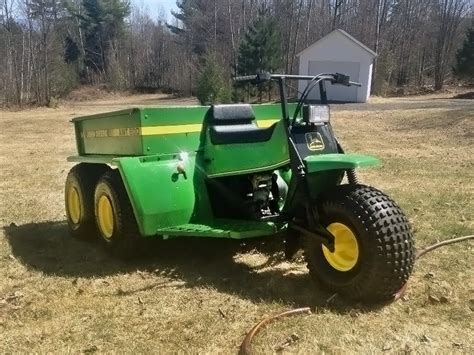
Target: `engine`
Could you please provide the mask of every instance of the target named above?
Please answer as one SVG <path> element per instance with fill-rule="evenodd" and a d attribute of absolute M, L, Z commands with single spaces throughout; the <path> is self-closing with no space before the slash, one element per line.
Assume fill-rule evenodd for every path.
<path fill-rule="evenodd" d="M 221 218 L 230 218 L 260 220 L 278 216 L 279 212 L 279 204 L 286 196 L 287 186 L 283 179 L 275 172 L 265 172 L 254 174 L 244 175 L 213 179 L 208 182 L 208 188 L 210 192 L 211 202 L 215 216 Z"/>
<path fill-rule="evenodd" d="M 273 174 L 255 174 L 249 176 L 251 189 L 247 194 L 248 201 L 247 202 L 248 207 L 245 209 L 249 212 L 249 217 L 256 219 L 260 219 L 265 217 L 269 217 L 276 214 L 278 211 L 273 208 L 275 197 L 272 193 L 273 179 Z"/>

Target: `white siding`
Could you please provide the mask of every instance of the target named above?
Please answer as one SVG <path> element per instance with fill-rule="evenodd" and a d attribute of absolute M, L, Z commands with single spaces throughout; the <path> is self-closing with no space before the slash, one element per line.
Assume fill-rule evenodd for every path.
<path fill-rule="evenodd" d="M 299 57 L 299 73 L 303 75 L 315 75 L 322 71 L 337 72 L 350 75 L 352 81 L 359 81 L 363 86 L 359 88 L 353 87 L 349 88 L 338 85 L 327 85 L 328 99 L 333 101 L 366 102 L 370 94 L 370 89 L 372 70 L 372 65 L 374 56 L 366 50 L 360 45 L 336 30 L 331 33 L 302 52 Z M 310 98 L 319 97 L 319 89 L 316 88 Z M 301 91 L 305 88 L 306 82 L 299 82 L 299 89 Z"/>
<path fill-rule="evenodd" d="M 342 73 L 350 76 L 352 81 L 359 81 L 360 69 L 360 62 L 328 61 L 309 61 L 308 66 L 308 72 L 305 74 L 313 75 L 321 73 Z M 341 85 L 332 85 L 326 81 L 326 90 L 328 99 L 347 102 L 358 102 L 358 94 L 359 88 L 355 86 L 348 87 Z M 319 87 L 311 92 L 309 99 L 314 100 L 320 98 Z"/>

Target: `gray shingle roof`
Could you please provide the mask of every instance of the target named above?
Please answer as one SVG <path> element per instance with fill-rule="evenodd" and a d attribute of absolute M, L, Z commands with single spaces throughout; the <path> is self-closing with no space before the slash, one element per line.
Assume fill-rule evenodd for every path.
<path fill-rule="evenodd" d="M 346 32 L 341 29 L 335 29 L 335 30 L 331 32 L 327 35 L 318 40 L 297 54 L 297 56 L 300 56 L 305 52 L 314 46 L 327 37 L 331 35 L 335 32 L 338 32 L 350 40 L 376 58 L 377 54 L 375 52 L 365 45 Z"/>

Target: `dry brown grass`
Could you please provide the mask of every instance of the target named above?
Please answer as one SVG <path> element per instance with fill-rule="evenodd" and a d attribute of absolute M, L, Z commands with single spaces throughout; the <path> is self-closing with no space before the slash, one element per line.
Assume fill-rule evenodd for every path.
<path fill-rule="evenodd" d="M 72 102 L 57 109 L 33 109 L 17 112 L 0 111 L 0 225 L 5 226 L 0 232 L 0 352 L 178 352 L 235 353 L 245 333 L 261 317 L 297 306 L 311 306 L 314 315 L 292 318 L 272 325 L 256 338 L 254 349 L 259 352 L 271 352 L 294 332 L 300 339 L 286 350 L 301 353 L 389 352 L 474 352 L 474 296 L 473 243 L 465 243 L 436 251 L 418 262 L 405 301 L 369 308 L 337 298 L 325 302 L 332 295 L 312 283 L 303 264 L 283 261 L 280 240 L 259 244 L 240 245 L 229 241 L 188 239 L 152 244 L 149 255 L 138 262 L 124 263 L 111 259 L 95 245 L 72 240 L 67 234 L 63 204 L 63 185 L 70 165 L 64 159 L 75 151 L 72 127 L 68 122 L 73 116 L 116 109 L 136 104 L 145 105 L 195 103 L 191 100 L 174 101 L 159 95 L 141 95 L 105 99 L 87 102 Z M 366 152 L 381 157 L 383 166 L 361 172 L 363 180 L 388 192 L 402 205 L 414 225 L 417 245 L 422 246 L 440 239 L 474 233 L 474 102 L 469 100 L 453 100 L 441 95 L 386 99 L 374 98 L 369 105 L 341 105 L 334 110 L 333 119 L 335 129 L 348 151 Z"/>

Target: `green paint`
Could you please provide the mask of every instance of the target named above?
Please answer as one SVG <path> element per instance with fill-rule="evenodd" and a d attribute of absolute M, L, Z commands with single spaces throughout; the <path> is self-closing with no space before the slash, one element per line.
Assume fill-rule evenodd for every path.
<path fill-rule="evenodd" d="M 77 147 L 79 155 L 102 155 L 137 156 L 163 154 L 173 154 L 181 152 L 196 152 L 201 145 L 201 127 L 193 132 L 186 131 L 187 125 L 204 125 L 206 116 L 209 112 L 209 106 L 191 106 L 184 107 L 136 108 L 101 114 L 79 117 L 72 120 L 75 126 Z M 280 120 L 281 113 L 279 104 L 267 104 L 263 105 L 253 105 L 257 121 L 274 120 Z M 147 132 L 158 132 L 170 127 L 178 128 L 183 125 L 181 133 L 165 134 L 148 134 Z M 294 110 L 294 105 L 290 105 L 290 111 Z M 141 129 L 142 133 L 131 129 Z"/>
<path fill-rule="evenodd" d="M 272 138 L 266 142 L 224 145 L 212 145 L 206 125 L 206 117 L 209 113 L 209 107 L 173 107 L 134 109 L 83 117 L 74 119 L 78 156 L 68 157 L 68 161 L 106 164 L 118 168 L 130 199 L 141 234 L 145 236 L 163 235 L 173 237 L 186 235 L 203 237 L 246 238 L 273 234 L 285 228 L 285 224 L 278 225 L 268 222 L 214 219 L 205 181 L 212 178 L 251 173 L 262 171 L 276 170 L 290 186 L 289 196 L 294 194 L 293 202 L 284 204 L 284 211 L 289 212 L 309 196 L 298 196 L 297 181 L 288 169 L 289 159 L 288 147 L 279 104 L 253 105 L 257 120 L 263 128 L 275 124 Z M 312 199 L 316 199 L 320 193 L 329 189 L 338 182 L 344 170 L 378 164 L 378 160 L 369 156 L 346 154 L 322 154 L 307 156 L 305 160 Z M 290 115 L 296 106 L 290 105 Z"/>
<path fill-rule="evenodd" d="M 103 135 L 110 129 L 122 129 L 140 127 L 140 110 L 136 109 L 130 110 L 125 110 L 109 113 L 80 117 L 72 120 L 75 126 L 78 151 L 79 155 L 88 155 L 92 154 L 109 155 L 143 155 L 143 147 L 141 137 L 137 135 L 133 136 L 113 137 L 103 136 L 99 138 L 85 137 L 89 133 L 96 132 Z"/>
<path fill-rule="evenodd" d="M 210 224 L 188 224 L 180 225 L 168 228 L 159 229 L 158 234 L 162 235 L 166 238 L 184 236 L 213 237 L 237 239 L 243 239 L 263 236 L 272 235 L 286 228 L 286 225 L 278 226 L 271 222 L 246 221 L 232 220 L 215 220 Z"/>
<path fill-rule="evenodd" d="M 355 154 L 323 154 L 321 155 L 314 155 L 306 157 L 304 160 L 305 161 L 308 173 L 312 173 L 321 171 L 334 170 L 346 170 L 361 167 L 365 167 L 377 165 L 380 163 L 378 159 L 370 156 Z"/>
<path fill-rule="evenodd" d="M 187 159 L 183 161 L 177 159 L 161 160 L 146 159 L 149 157 L 125 157 L 114 159 L 114 163 L 118 166 L 133 207 L 140 231 L 144 235 L 155 235 L 158 229 L 188 223 L 192 218 L 196 200 L 194 190 L 193 178 L 195 167 L 195 159 Z M 186 177 L 178 173 L 177 166 L 182 165 L 186 173 Z"/>
<path fill-rule="evenodd" d="M 209 177 L 227 176 L 245 173 L 251 173 L 276 169 L 284 165 L 288 164 L 289 160 L 288 146 L 286 142 L 285 129 L 283 121 L 279 121 L 275 126 L 272 137 L 268 142 L 245 144 L 215 145 L 205 143 L 203 151 L 204 169 Z M 208 134 L 206 136 L 206 142 L 210 142 L 210 138 Z"/>

